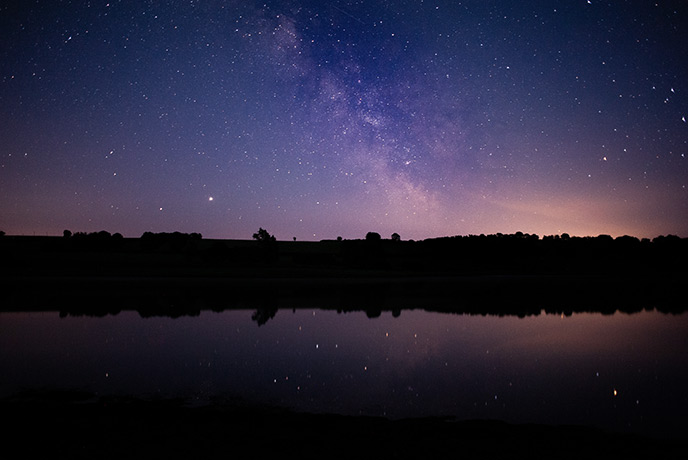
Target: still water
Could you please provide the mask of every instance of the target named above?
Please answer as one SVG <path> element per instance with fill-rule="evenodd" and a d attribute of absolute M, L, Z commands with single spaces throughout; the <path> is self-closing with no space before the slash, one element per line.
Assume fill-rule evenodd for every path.
<path fill-rule="evenodd" d="M 542 314 L 523 318 L 435 313 L 422 310 L 403 310 L 399 315 L 386 312 L 372 319 L 362 311 L 341 313 L 331 310 L 299 309 L 257 313 L 253 310 L 205 311 L 194 317 L 143 317 L 132 311 L 101 317 L 61 316 L 57 313 L 0 313 L 0 396 L 7 397 L 24 390 L 83 390 L 100 395 L 129 395 L 147 398 L 186 398 L 190 404 L 207 404 L 219 401 L 278 405 L 300 411 L 376 415 L 394 418 L 445 414 L 462 419 L 496 419 L 516 423 L 581 424 L 619 431 L 685 437 L 688 430 L 688 314 L 670 315 L 653 311 L 608 315 L 586 313 L 563 316 Z"/>

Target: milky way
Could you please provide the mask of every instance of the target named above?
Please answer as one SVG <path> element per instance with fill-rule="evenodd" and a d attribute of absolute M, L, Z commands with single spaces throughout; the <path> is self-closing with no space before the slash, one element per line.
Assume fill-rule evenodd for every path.
<path fill-rule="evenodd" d="M 418 239 L 447 235 L 516 232 L 583 235 L 688 236 L 688 47 L 688 6 L 683 2 L 613 1 L 496 1 L 436 2 L 418 1 L 312 1 L 24 2 L 0 7 L 0 229 L 10 234 L 62 234 L 62 230 L 119 232 L 127 236 L 166 231 L 200 232 L 204 237 L 248 239 L 261 226 L 282 239 L 362 238 L 369 231 Z"/>

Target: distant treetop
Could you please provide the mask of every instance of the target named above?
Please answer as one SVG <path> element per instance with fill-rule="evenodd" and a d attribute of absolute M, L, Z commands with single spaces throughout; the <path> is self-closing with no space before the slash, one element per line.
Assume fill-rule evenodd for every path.
<path fill-rule="evenodd" d="M 375 232 L 368 232 L 365 239 L 368 241 L 379 241 L 381 240 L 381 236 L 379 233 Z"/>
<path fill-rule="evenodd" d="M 269 232 L 263 228 L 259 228 L 257 232 L 253 234 L 253 238 L 259 242 L 260 243 L 274 242 L 276 239 L 274 235 L 269 234 Z"/>

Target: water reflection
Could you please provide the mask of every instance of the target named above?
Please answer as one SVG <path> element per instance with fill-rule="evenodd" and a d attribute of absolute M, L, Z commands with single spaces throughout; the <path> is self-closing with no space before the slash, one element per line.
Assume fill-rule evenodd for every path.
<path fill-rule="evenodd" d="M 419 309 L 440 312 L 524 316 L 537 315 L 543 312 L 570 315 L 574 313 L 593 312 L 612 314 L 618 311 L 633 313 L 652 308 L 667 313 L 682 313 L 687 311 L 682 278 L 669 276 L 649 281 L 644 277 L 619 277 L 570 276 L 562 277 L 534 276 L 507 276 L 443 277 L 369 278 L 291 278 L 287 279 L 253 278 L 181 278 L 177 279 L 141 278 L 106 278 L 94 280 L 64 279 L 27 280 L 8 287 L 4 292 L 6 301 L 0 307 L 0 311 L 60 311 L 61 315 L 83 315 L 104 316 L 132 310 L 138 311 L 141 316 L 197 316 L 203 311 L 221 311 L 235 309 L 252 309 L 262 312 L 275 309 L 312 308 L 342 311 L 363 310 L 371 318 L 388 311 L 398 313 L 404 310 Z"/>
<path fill-rule="evenodd" d="M 394 418 L 427 415 L 449 415 L 464 419 L 488 418 L 516 422 L 593 425 L 619 430 L 685 436 L 688 426 L 683 416 L 688 406 L 685 390 L 688 384 L 688 316 L 645 311 L 634 314 L 603 315 L 599 313 L 518 317 L 434 313 L 422 310 L 348 312 L 331 310 L 262 308 L 255 310 L 201 311 L 195 317 L 142 316 L 132 310 L 99 318 L 48 313 L 0 313 L 0 388 L 4 397 L 22 389 L 51 388 L 88 391 L 100 395 L 133 395 L 151 398 L 183 397 L 198 405 L 223 400 L 273 404 L 302 411 L 378 415 Z"/>

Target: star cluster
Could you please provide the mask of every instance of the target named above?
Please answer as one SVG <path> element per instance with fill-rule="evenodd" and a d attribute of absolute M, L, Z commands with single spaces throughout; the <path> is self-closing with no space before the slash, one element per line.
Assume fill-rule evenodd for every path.
<path fill-rule="evenodd" d="M 146 231 L 199 232 L 210 238 L 248 238 L 260 226 L 282 239 L 360 238 L 370 231 L 418 239 L 445 235 L 508 232 L 632 235 L 688 234 L 688 52 L 684 46 L 688 9 L 683 2 L 522 1 L 421 1 L 211 1 L 160 1 L 20 2 L 0 7 L 0 226 L 7 233 L 60 234 L 65 227 L 78 231 L 106 230 L 136 237 Z"/>

